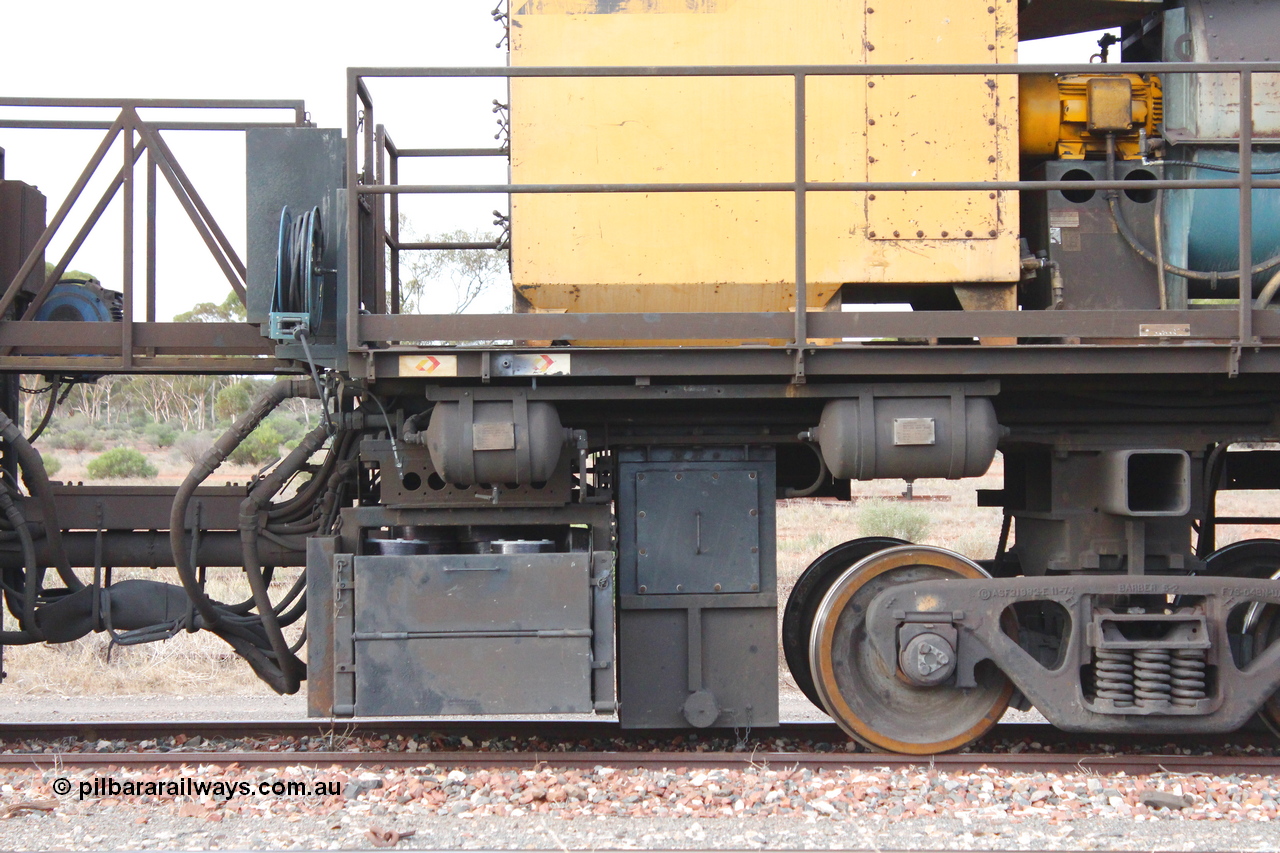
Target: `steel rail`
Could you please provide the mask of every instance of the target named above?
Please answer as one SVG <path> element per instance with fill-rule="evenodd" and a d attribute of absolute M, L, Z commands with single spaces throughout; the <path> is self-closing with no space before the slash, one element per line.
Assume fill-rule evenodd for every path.
<path fill-rule="evenodd" d="M 536 739 L 547 742 L 580 742 L 586 740 L 626 740 L 641 743 L 682 738 L 690 742 L 711 742 L 717 740 L 781 740 L 842 746 L 850 740 L 835 723 L 820 721 L 790 721 L 775 726 L 754 728 L 662 729 L 623 729 L 615 720 L 583 719 L 352 718 L 313 718 L 290 720 L 74 721 L 0 723 L 0 743 L 12 748 L 15 741 L 34 740 L 42 742 L 116 740 L 152 740 L 179 736 L 244 740 L 269 737 L 391 738 L 397 736 L 468 737 L 477 742 L 499 739 Z M 1002 723 L 973 745 L 988 756 L 993 745 L 1036 742 L 1057 748 L 1071 748 L 1110 743 L 1114 738 L 1060 730 L 1046 723 Z M 1194 747 L 1219 750 L 1228 747 L 1280 748 L 1280 741 L 1266 731 L 1247 729 L 1228 734 L 1194 735 Z M 1142 733 L 1124 736 L 1124 744 L 1157 749 L 1178 742 L 1176 736 Z"/>
<path fill-rule="evenodd" d="M 180 765 L 263 767 L 299 766 L 390 767 L 497 767 L 526 769 L 610 767 L 640 769 L 709 768 L 804 768 L 817 770 L 927 768 L 945 772 L 970 772 L 986 769 L 1008 772 L 1123 773 L 1130 775 L 1212 773 L 1250 773 L 1270 776 L 1275 772 L 1276 758 L 1260 756 L 1221 756 L 1031 753 L 1007 754 L 951 754 L 920 756 L 870 753 L 750 752 L 571 752 L 549 751 L 491 752 L 462 751 L 420 752 L 327 752 L 232 751 L 224 752 L 48 753 L 0 755 L 0 766 L 50 768 L 150 767 Z"/>

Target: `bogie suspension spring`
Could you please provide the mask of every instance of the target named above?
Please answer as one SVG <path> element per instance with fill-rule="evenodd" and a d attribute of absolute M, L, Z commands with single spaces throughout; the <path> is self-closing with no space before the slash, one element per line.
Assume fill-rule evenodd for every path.
<path fill-rule="evenodd" d="M 1133 706 L 1135 699 L 1134 674 L 1134 652 L 1125 650 L 1097 649 L 1095 653 L 1095 672 L 1096 694 L 1099 699 L 1108 699 L 1118 706 Z"/>

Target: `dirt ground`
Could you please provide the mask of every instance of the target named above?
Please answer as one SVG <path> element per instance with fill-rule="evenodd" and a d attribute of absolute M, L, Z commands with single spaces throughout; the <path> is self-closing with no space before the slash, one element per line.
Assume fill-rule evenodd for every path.
<path fill-rule="evenodd" d="M 59 646 L 11 647 L 4 649 L 6 680 L 0 688 L 0 720 L 58 720 L 186 718 L 229 719 L 296 719 L 306 716 L 305 697 L 276 697 L 216 636 L 181 634 L 165 642 L 133 647 L 114 647 L 101 634 Z M 842 542 L 881 530 L 867 530 L 868 508 L 889 506 L 924 526 L 914 541 L 942 546 L 980 560 L 994 555 L 1000 530 L 1001 510 L 976 506 L 976 488 L 998 489 L 1004 480 L 1000 458 L 983 478 L 956 481 L 920 480 L 914 484 L 914 501 L 900 500 L 905 486 L 900 480 L 855 484 L 854 502 L 779 500 L 777 545 L 779 612 L 799 574 L 822 552 Z M 1225 515 L 1280 514 L 1280 497 L 1270 493 L 1239 492 L 1223 494 L 1218 510 Z M 779 686 L 783 720 L 824 719 L 796 688 L 779 653 Z M 214 573 L 212 593 L 226 601 L 242 596 L 243 577 L 233 569 Z M 1220 529 L 1219 544 L 1260 536 L 1280 536 L 1278 528 L 1252 526 Z M 210 481 L 244 480 L 251 471 L 230 469 L 218 471 Z M 184 466 L 171 461 L 159 480 L 178 482 Z M 282 572 L 274 586 L 282 590 L 296 575 Z M 59 477 L 74 480 L 79 466 L 70 463 Z M 157 579 L 176 580 L 171 570 L 159 570 Z M 131 573 L 150 574 L 147 570 L 127 570 Z"/>

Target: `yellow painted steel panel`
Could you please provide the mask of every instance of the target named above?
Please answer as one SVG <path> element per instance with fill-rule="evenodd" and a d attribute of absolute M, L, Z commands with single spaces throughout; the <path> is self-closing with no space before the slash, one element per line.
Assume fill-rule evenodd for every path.
<path fill-rule="evenodd" d="M 513 198 L 513 278 L 532 311 L 783 311 L 794 305 L 794 201 L 790 193 L 526 195 Z M 839 0 L 531 0 L 513 4 L 512 65 L 716 65 L 1014 61 L 1016 8 L 1009 0 L 973 2 L 932 0 L 887 6 L 868 15 L 864 4 Z M 584 183 L 790 181 L 794 170 L 794 86 L 791 78 L 598 79 L 517 79 L 512 81 L 512 178 L 517 183 Z M 810 181 L 896 180 L 905 165 L 927 161 L 927 179 L 1016 178 L 1016 81 L 948 78 L 909 78 L 874 89 L 866 78 L 813 77 L 807 81 L 806 166 Z M 812 192 L 808 204 L 808 305 L 823 308 L 846 282 L 948 282 L 1017 280 L 1016 198 L 930 193 L 910 202 L 870 202 L 865 194 Z M 928 224 L 926 239 L 889 239 L 877 231 L 877 221 Z M 929 144 L 906 125 L 924 121 Z"/>
<path fill-rule="evenodd" d="M 973 145 L 974 139 L 992 139 L 991 128 L 996 116 L 993 78 L 972 76 L 945 79 L 941 93 L 936 91 L 927 77 L 877 77 L 869 95 L 869 138 L 872 153 L 868 177 L 873 181 L 985 181 L 997 179 L 999 171 L 995 151 Z M 873 240 L 938 240 L 989 239 L 996 236 L 997 202 L 989 192 L 880 192 L 868 200 L 868 223 Z"/>
<path fill-rule="evenodd" d="M 735 0 L 525 0 L 514 4 L 517 15 L 546 14 L 594 14 L 699 13 L 711 13 L 726 10 Z"/>

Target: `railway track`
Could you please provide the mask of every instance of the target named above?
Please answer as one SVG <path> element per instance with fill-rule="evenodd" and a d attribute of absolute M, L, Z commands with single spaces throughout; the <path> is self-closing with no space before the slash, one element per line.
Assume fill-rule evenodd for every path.
<path fill-rule="evenodd" d="M 924 757 L 849 750 L 847 740 L 834 724 L 794 723 L 755 731 L 707 730 L 692 736 L 687 732 L 625 731 L 612 722 L 546 721 L 220 721 L 0 724 L 0 766 L 133 767 L 185 765 L 298 766 L 471 767 L 662 768 L 757 767 L 822 769 L 927 767 L 941 771 L 972 771 L 983 767 L 1014 772 L 1178 773 L 1272 773 L 1280 747 L 1269 736 L 1247 732 L 1192 740 L 1163 737 L 1127 738 L 1121 743 L 1065 733 L 1043 724 L 1005 724 L 968 751 Z"/>

